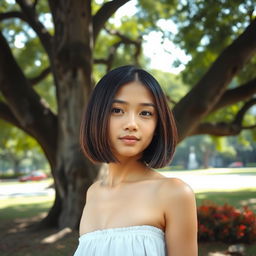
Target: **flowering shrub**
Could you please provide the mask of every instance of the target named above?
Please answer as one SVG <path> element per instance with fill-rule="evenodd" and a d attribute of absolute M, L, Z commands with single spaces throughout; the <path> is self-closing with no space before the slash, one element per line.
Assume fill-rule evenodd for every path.
<path fill-rule="evenodd" d="M 256 214 L 247 207 L 245 207 L 241 210 L 236 209 L 232 206 L 226 204 L 222 206 L 210 205 L 201 205 L 198 209 L 198 231 L 199 241 L 220 241 L 228 243 L 251 243 L 256 241 Z"/>

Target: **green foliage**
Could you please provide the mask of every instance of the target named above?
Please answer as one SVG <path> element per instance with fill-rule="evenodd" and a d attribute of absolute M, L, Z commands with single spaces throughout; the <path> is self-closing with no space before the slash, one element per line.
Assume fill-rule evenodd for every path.
<path fill-rule="evenodd" d="M 49 66 L 49 59 L 42 46 L 39 39 L 34 31 L 29 27 L 27 23 L 19 19 L 8 19 L 0 22 L 0 26 L 10 46 L 16 61 L 26 76 L 26 77 L 31 78 L 37 77 L 41 72 Z M 36 86 L 36 90 L 42 98 L 43 101 L 51 108 L 53 112 L 57 112 L 57 107 L 55 93 L 55 88 L 53 85 L 53 80 L 51 76 L 49 76 L 43 80 Z M 44 1 L 40 1 L 37 5 L 37 10 L 39 14 L 39 19 L 43 21 L 50 16 L 48 4 Z M 18 11 L 19 9 L 18 4 L 9 4 L 6 3 L 1 7 L 0 11 L 4 12 L 9 11 Z M 51 26 L 47 27 L 50 33 L 52 30 Z M 44 25 L 49 25 L 49 22 Z"/>
<path fill-rule="evenodd" d="M 221 153 L 225 156 L 228 157 L 233 157 L 233 159 L 236 155 L 236 151 L 232 144 L 230 142 L 229 144 L 228 138 L 224 137 L 221 137 L 211 136 L 212 140 L 214 143 L 216 150 Z"/>
<path fill-rule="evenodd" d="M 26 134 L 19 129 L 4 122 L 4 121 L 0 120 L 1 133 L 0 134 L 0 153 L 1 159 L 0 164 L 3 169 L 11 169 L 15 172 L 20 172 L 22 169 L 30 167 L 31 168 L 38 168 L 43 167 L 49 169 L 49 167 L 42 150 L 36 140 Z"/>
<path fill-rule="evenodd" d="M 241 0 L 231 2 L 227 0 L 215 0 L 205 1 L 199 0 L 195 1 L 190 0 L 179 2 L 177 10 L 172 17 L 172 19 L 178 27 L 179 33 L 170 35 L 170 38 L 190 55 L 193 57 L 186 67 L 186 69 L 183 73 L 183 78 L 186 84 L 194 85 L 201 77 L 225 47 L 227 47 L 237 36 L 241 34 L 248 25 L 252 17 L 255 4 L 255 1 L 251 0 Z M 256 64 L 253 59 L 250 66 L 249 64 L 246 71 L 253 70 L 252 66 Z"/>
<path fill-rule="evenodd" d="M 160 70 L 151 70 L 150 72 L 154 75 L 160 84 L 166 94 L 167 95 L 171 98 L 170 99 L 176 102 L 178 102 L 188 91 L 188 87 L 183 83 L 178 75 L 171 74 L 167 72 L 164 72 Z"/>
<path fill-rule="evenodd" d="M 139 0 L 138 3 L 139 12 L 137 14 L 139 21 L 143 23 L 143 22 L 147 21 L 151 26 L 156 27 L 156 23 L 159 19 L 164 18 L 170 18 L 175 13 L 175 9 L 177 5 L 178 1 L 174 0 L 161 0 L 157 1 Z"/>
<path fill-rule="evenodd" d="M 183 82 L 179 76 L 175 76 L 169 73 L 156 70 L 151 71 L 157 78 L 167 94 L 174 102 L 178 102 L 202 76 L 224 48 L 232 42 L 249 24 L 255 4 L 254 0 L 240 0 L 236 1 L 220 0 L 212 0 L 208 1 L 196 0 L 181 1 L 171 0 L 137 0 L 137 12 L 131 17 L 127 15 L 117 21 L 114 14 L 108 21 L 105 27 L 109 30 L 113 30 L 133 40 L 145 40 L 144 36 L 154 30 L 162 33 L 163 39 L 168 38 L 184 50 L 192 57 L 182 75 Z M 18 63 L 28 78 L 36 77 L 42 71 L 49 66 L 49 60 L 34 31 L 24 22 L 16 18 L 2 21 L 0 26 L 9 44 Z M 209 138 L 205 137 L 195 142 L 199 146 L 198 154 L 202 155 L 207 146 L 211 151 L 215 148 L 228 157 L 234 157 L 237 151 L 229 139 Z M 94 53 L 94 59 L 107 59 L 114 45 L 121 41 L 119 36 L 110 34 L 103 29 L 95 42 Z M 51 74 L 34 87 L 44 102 L 50 107 L 53 112 L 57 113 L 56 93 L 53 79 Z M 122 44 L 115 53 L 112 68 L 121 65 L 134 63 L 135 46 L 131 44 L 127 45 Z M 241 109 L 242 103 L 238 103 L 206 117 L 204 121 L 219 122 L 232 122 L 235 114 Z M 49 32 L 53 34 L 53 26 L 51 22 L 51 15 L 47 1 L 38 1 L 36 9 L 40 20 L 46 25 Z M 255 56 L 230 85 L 231 89 L 239 84 L 249 80 L 255 72 L 256 58 Z M 162 30 L 158 22 L 164 19 L 174 21 L 178 29 L 178 33 Z M 6 136 L 10 141 L 9 148 L 14 147 L 14 151 L 27 147 L 16 141 L 12 138 L 23 140 L 23 135 L 17 137 L 15 132 Z M 0 8 L 0 12 L 13 11 L 19 11 L 19 6 L 13 1 L 2 1 Z M 93 68 L 93 77 L 95 82 L 99 80 L 106 71 L 106 66 L 102 64 L 95 64 Z M 251 131 L 251 140 L 242 134 L 239 137 L 240 143 L 248 148 L 256 138 L 256 129 Z M 255 120 L 255 112 L 249 111 L 242 125 L 253 125 Z M 92 10 L 93 16 L 103 4 L 109 2 L 108 0 L 92 1 Z M 190 140 L 177 149 L 177 154 L 188 154 L 188 149 L 193 144 Z M 147 57 L 140 55 L 139 64 L 144 67 L 149 67 Z M 5 134 L 1 122 L 1 134 Z M 35 147 L 28 142 L 27 148 Z M 0 100 L 4 100 L 0 92 Z M 179 66 L 179 59 L 175 62 Z"/>

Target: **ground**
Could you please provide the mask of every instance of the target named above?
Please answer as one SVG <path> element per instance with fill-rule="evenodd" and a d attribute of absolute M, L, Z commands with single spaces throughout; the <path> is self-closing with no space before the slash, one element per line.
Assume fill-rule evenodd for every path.
<path fill-rule="evenodd" d="M 78 232 L 67 229 L 60 231 L 56 229 L 41 230 L 37 230 L 35 226 L 42 218 L 46 214 L 41 214 L 37 216 L 32 218 L 18 218 L 13 221 L 8 221 L 1 223 L 0 227 L 1 231 L 0 239 L 1 243 L 0 247 L 1 255 L 4 256 L 10 255 L 21 256 L 30 256 L 34 255 L 45 256 L 51 256 L 72 255 L 77 245 Z"/>
<path fill-rule="evenodd" d="M 0 191 L 0 255 L 3 256 L 38 256 L 60 256 L 73 255 L 78 243 L 78 232 L 69 229 L 59 230 L 55 229 L 45 230 L 37 230 L 35 226 L 45 215 L 52 203 L 53 195 L 48 189 L 48 194 L 43 188 L 44 186 L 48 188 L 50 180 L 48 183 L 39 182 L 35 187 L 40 188 L 39 194 L 33 191 L 34 183 L 22 184 L 15 182 L 9 184 L 1 182 Z M 256 168 L 248 170 L 235 170 L 195 171 L 190 171 L 186 176 L 184 172 L 174 172 L 164 171 L 165 175 L 169 176 L 180 177 L 192 186 L 196 193 L 198 203 L 200 204 L 204 199 L 209 199 L 219 204 L 226 202 L 239 207 L 245 204 L 250 205 L 256 212 L 256 190 L 255 188 Z M 212 256 L 222 255 L 227 249 L 229 245 L 221 243 L 199 243 L 199 256 L 210 256 L 210 251 Z M 256 256 L 256 244 L 252 245 L 246 245 L 246 256 Z M 231 184 L 236 187 L 230 188 Z M 225 187 L 220 188 L 221 184 Z M 244 179 L 248 180 L 241 182 Z M 26 186 L 26 191 L 23 187 Z"/>

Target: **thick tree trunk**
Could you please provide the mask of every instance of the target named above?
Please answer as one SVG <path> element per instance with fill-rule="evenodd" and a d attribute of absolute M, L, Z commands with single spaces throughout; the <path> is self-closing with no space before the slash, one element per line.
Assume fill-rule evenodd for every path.
<path fill-rule="evenodd" d="M 61 198 L 58 192 L 58 190 L 55 185 L 55 199 L 53 205 L 47 215 L 37 226 L 38 228 L 53 227 L 58 227 L 58 222 L 60 215 L 62 207 L 62 203 Z"/>
<path fill-rule="evenodd" d="M 56 195 L 54 203 L 47 217 L 41 222 L 41 226 L 77 227 L 85 200 L 85 192 L 97 175 L 99 167 L 91 164 L 82 155 L 79 143 L 79 129 L 82 111 L 90 93 L 92 86 L 91 82 L 93 41 L 97 36 L 107 20 L 116 10 L 129 0 L 117 0 L 104 3 L 92 20 L 91 11 L 91 0 L 81 0 L 75 1 L 67 0 L 48 0 L 54 23 L 54 36 L 51 35 L 39 20 L 34 6 L 25 1 L 17 1 L 22 13 L 18 17 L 23 19 L 36 33 L 49 58 L 51 69 L 54 79 L 57 93 L 58 111 L 58 117 L 41 101 L 40 97 L 33 88 L 30 80 L 26 78 L 13 56 L 6 40 L 0 32 L 0 89 L 7 103 L 0 101 L 0 117 L 10 123 L 18 127 L 36 139 L 43 149 L 51 167 L 55 183 Z"/>
<path fill-rule="evenodd" d="M 93 46 L 92 37 L 92 20 L 90 6 L 90 1 L 86 1 L 80 0 L 75 2 L 63 0 L 58 2 L 55 7 L 52 5 L 55 20 L 54 21 L 56 30 L 54 40 L 54 61 L 53 65 L 55 77 L 55 82 L 57 86 L 58 108 L 58 141 L 56 161 L 57 164 L 54 172 L 56 183 L 56 189 L 58 190 L 61 201 L 61 210 L 58 223 L 60 227 L 66 227 L 77 228 L 85 201 L 85 193 L 87 189 L 96 177 L 98 168 L 88 162 L 82 154 L 80 149 L 79 138 L 80 123 L 85 103 L 88 99 L 92 86 L 91 78 L 92 66 L 92 50 Z"/>

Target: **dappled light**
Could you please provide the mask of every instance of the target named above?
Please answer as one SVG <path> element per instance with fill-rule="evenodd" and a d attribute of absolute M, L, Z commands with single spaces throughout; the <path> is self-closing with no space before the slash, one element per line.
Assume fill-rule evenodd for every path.
<path fill-rule="evenodd" d="M 69 228 L 65 228 L 57 232 L 56 233 L 44 238 L 41 242 L 41 243 L 45 244 L 54 243 L 61 239 L 68 234 L 72 232 L 73 231 Z"/>

